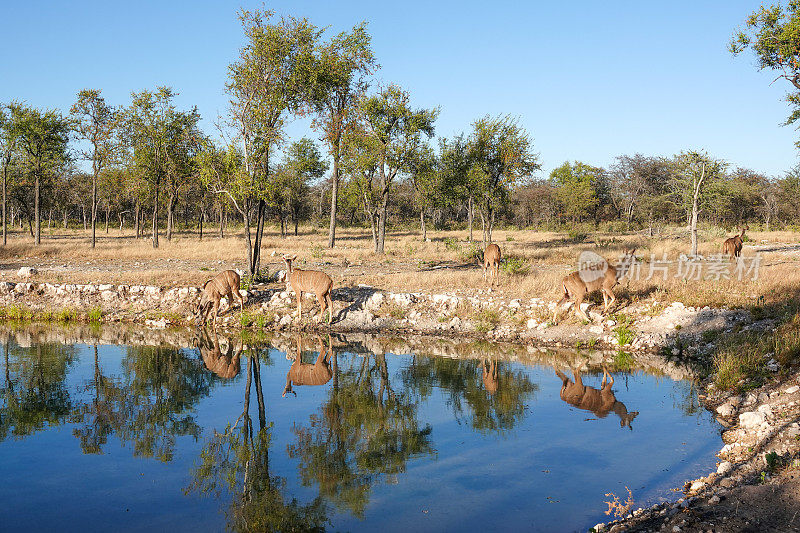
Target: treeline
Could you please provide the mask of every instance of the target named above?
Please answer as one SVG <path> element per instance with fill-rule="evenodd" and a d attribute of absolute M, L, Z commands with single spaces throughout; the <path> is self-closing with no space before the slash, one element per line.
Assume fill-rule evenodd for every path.
<path fill-rule="evenodd" d="M 170 240 L 178 226 L 197 228 L 201 238 L 210 225 L 222 237 L 229 222 L 244 228 L 250 273 L 258 273 L 264 223 L 277 221 L 284 236 L 306 220 L 329 225 L 329 246 L 335 246 L 337 223 L 370 227 L 375 251 L 383 254 L 386 227 L 418 220 L 422 239 L 430 222 L 437 228 L 480 225 L 483 241 L 491 241 L 493 228 L 499 223 L 526 227 L 559 227 L 565 224 L 615 222 L 623 229 L 639 229 L 663 223 L 686 223 L 695 228 L 699 217 L 727 227 L 761 220 L 768 226 L 796 224 L 800 218 L 800 169 L 776 180 L 747 169 L 734 169 L 702 152 L 683 152 L 672 157 L 620 156 L 606 169 L 580 162 L 564 163 L 545 178 L 534 177 L 541 164 L 530 136 L 513 116 L 485 116 L 474 121 L 467 132 L 448 138 L 434 138 L 438 110 L 414 107 L 409 93 L 396 85 L 378 85 L 372 77 L 378 68 L 365 22 L 332 37 L 305 19 L 287 17 L 275 19 L 269 11 L 242 11 L 239 15 L 246 40 L 224 83 L 230 104 L 213 134 L 201 131 L 198 109 L 176 109 L 174 91 L 166 86 L 132 93 L 130 104 L 111 107 L 96 89 L 81 90 L 69 112 L 37 109 L 17 100 L 0 106 L 3 243 L 9 223 L 26 227 L 39 245 L 42 226 L 79 224 L 92 229 L 92 247 L 96 240 L 97 223 L 133 228 L 137 238 L 148 235 L 157 248 L 161 231 Z M 286 138 L 286 124 L 296 117 L 309 117 L 313 132 L 294 142 Z"/>

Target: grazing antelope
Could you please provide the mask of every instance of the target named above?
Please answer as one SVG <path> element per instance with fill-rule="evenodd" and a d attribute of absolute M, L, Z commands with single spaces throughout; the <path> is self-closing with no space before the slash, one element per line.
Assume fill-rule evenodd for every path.
<path fill-rule="evenodd" d="M 326 347 L 321 337 L 318 336 L 319 344 L 319 351 L 318 356 L 314 364 L 307 363 L 303 363 L 301 359 L 302 353 L 302 343 L 299 337 L 297 341 L 297 354 L 286 376 L 286 384 L 282 396 L 283 397 L 289 392 L 297 396 L 296 392 L 292 388 L 292 384 L 301 385 L 317 386 L 326 384 L 333 377 L 333 371 L 331 365 L 331 358 L 332 352 L 330 335 L 328 338 L 328 346 Z M 292 360 L 287 352 L 287 359 Z"/>
<path fill-rule="evenodd" d="M 314 293 L 321 307 L 320 316 L 324 317 L 325 310 L 329 308 L 329 315 L 328 324 L 332 324 L 333 312 L 333 307 L 330 295 L 333 283 L 331 278 L 323 272 L 312 270 L 304 270 L 292 267 L 292 261 L 296 259 L 297 255 L 291 255 L 285 254 L 282 257 L 287 266 L 286 283 L 287 291 L 293 289 L 297 296 L 298 302 L 297 316 L 299 320 L 302 316 L 302 296 L 303 292 L 310 293 Z"/>
<path fill-rule="evenodd" d="M 226 349 L 224 355 L 215 329 L 212 343 L 204 328 L 199 347 L 204 364 L 207 369 L 223 379 L 230 379 L 238 375 L 240 368 L 240 362 L 241 346 L 234 350 L 234 343 L 228 340 Z"/>
<path fill-rule="evenodd" d="M 632 430 L 631 422 L 639 413 L 635 411 L 629 412 L 623 403 L 617 400 L 612 390 L 614 379 L 608 372 L 605 366 L 603 366 L 603 377 L 600 390 L 583 384 L 579 370 L 573 369 L 574 382 L 558 370 L 554 371 L 562 381 L 560 396 L 565 402 L 578 408 L 592 412 L 599 418 L 604 418 L 612 411 L 620 417 L 620 427 L 628 427 Z M 607 378 L 611 379 L 607 383 Z"/>
<path fill-rule="evenodd" d="M 501 251 L 498 245 L 493 243 L 486 246 L 483 256 L 484 261 L 483 270 L 484 283 L 487 278 L 487 268 L 491 279 L 491 285 L 494 285 L 496 279 L 498 287 L 499 285 L 499 270 L 501 258 Z"/>
<path fill-rule="evenodd" d="M 485 359 L 483 359 L 481 365 L 483 382 L 486 390 L 491 397 L 497 392 L 498 388 L 497 362 L 493 359 L 489 359 L 488 366 Z"/>
<path fill-rule="evenodd" d="M 745 231 L 749 229 L 747 225 L 743 227 L 740 226 L 741 234 L 735 236 L 727 239 L 723 242 L 722 253 L 729 255 L 732 261 L 740 256 L 743 245 L 743 239 Z"/>
<path fill-rule="evenodd" d="M 573 272 L 563 278 L 562 285 L 565 294 L 556 306 L 553 317 L 555 323 L 561 306 L 571 299 L 573 300 L 575 313 L 580 315 L 587 321 L 591 321 L 580 306 L 586 296 L 597 289 L 602 291 L 604 303 L 604 314 L 616 300 L 612 289 L 627 272 L 627 270 L 634 258 L 635 248 L 628 250 L 626 249 L 615 266 L 606 261 L 604 273 L 589 276 L 579 271 Z"/>
<path fill-rule="evenodd" d="M 213 308 L 213 320 L 212 324 L 216 327 L 216 320 L 219 313 L 220 301 L 223 296 L 226 296 L 228 300 L 227 311 L 233 308 L 234 302 L 234 295 L 239 298 L 241 310 L 243 309 L 244 299 L 240 292 L 240 277 L 238 273 L 232 270 L 226 270 L 207 282 L 203 287 L 199 303 L 195 306 L 195 313 L 198 323 L 206 323 L 209 313 Z"/>

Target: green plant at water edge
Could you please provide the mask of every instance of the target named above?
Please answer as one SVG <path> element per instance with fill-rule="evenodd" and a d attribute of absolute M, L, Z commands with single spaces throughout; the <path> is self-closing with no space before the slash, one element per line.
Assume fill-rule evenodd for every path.
<path fill-rule="evenodd" d="M 28 320 L 32 318 L 33 314 L 30 309 L 24 306 L 20 306 L 12 304 L 12 305 L 2 308 L 2 318 L 10 320 Z"/>
<path fill-rule="evenodd" d="M 246 311 L 242 311 L 240 317 L 240 323 L 242 327 L 249 327 L 254 322 L 254 318 L 250 313 Z"/>
<path fill-rule="evenodd" d="M 635 321 L 634 318 L 624 313 L 619 312 L 611 315 L 610 318 L 616 322 L 618 326 L 628 327 L 632 326 Z"/>
<path fill-rule="evenodd" d="M 715 388 L 722 390 L 737 390 L 744 391 L 759 386 L 766 376 L 766 372 L 763 355 L 751 346 L 730 346 L 720 351 L 713 359 L 713 365 L 715 373 L 714 380 Z"/>
<path fill-rule="evenodd" d="M 486 309 L 477 313 L 474 318 L 476 322 L 476 330 L 482 333 L 485 333 L 497 327 L 500 321 L 500 316 L 498 311 L 494 309 Z"/>
<path fill-rule="evenodd" d="M 614 364 L 618 369 L 627 371 L 633 368 L 634 363 L 634 359 L 631 353 L 622 350 L 618 350 L 614 357 Z"/>
<path fill-rule="evenodd" d="M 76 309 L 71 307 L 66 307 L 59 310 L 56 315 L 56 319 L 60 322 L 67 322 L 77 320 L 78 316 L 78 313 Z"/>
<path fill-rule="evenodd" d="M 615 338 L 619 346 L 625 346 L 630 344 L 635 338 L 635 333 L 632 329 L 627 326 L 618 326 L 613 330 Z"/>
<path fill-rule="evenodd" d="M 100 306 L 95 306 L 89 310 L 87 316 L 90 322 L 100 322 L 102 318 L 102 310 Z"/>
<path fill-rule="evenodd" d="M 501 268 L 503 272 L 509 275 L 526 275 L 529 271 L 529 265 L 526 259 L 516 256 L 506 256 L 501 263 Z"/>
<path fill-rule="evenodd" d="M 254 324 L 256 328 L 260 329 L 264 329 L 269 321 L 270 323 L 272 319 L 268 320 L 266 315 L 261 314 L 256 317 L 255 320 Z"/>

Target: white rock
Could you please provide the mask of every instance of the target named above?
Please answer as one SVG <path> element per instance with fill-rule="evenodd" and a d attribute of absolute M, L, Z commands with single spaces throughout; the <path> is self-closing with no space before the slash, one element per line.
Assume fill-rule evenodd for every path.
<path fill-rule="evenodd" d="M 594 326 L 589 327 L 589 331 L 594 334 L 602 334 L 603 332 L 603 327 L 598 325 Z"/>
<path fill-rule="evenodd" d="M 800 390 L 800 386 L 794 385 L 785 390 L 785 393 L 788 394 L 793 394 Z"/>
<path fill-rule="evenodd" d="M 17 276 L 24 278 L 29 278 L 34 275 L 38 274 L 38 270 L 36 268 L 32 267 L 21 267 L 17 272 Z"/>
<path fill-rule="evenodd" d="M 733 467 L 732 463 L 728 461 L 723 461 L 718 465 L 717 469 L 717 473 L 720 475 L 724 475 L 731 471 Z"/>
<path fill-rule="evenodd" d="M 759 412 L 746 412 L 739 415 L 739 423 L 740 427 L 747 429 L 754 429 L 760 427 L 765 421 L 765 417 L 763 413 Z"/>
<path fill-rule="evenodd" d="M 104 301 L 108 301 L 113 299 L 117 296 L 115 292 L 110 290 L 106 290 L 106 291 L 101 292 L 100 296 Z"/>
<path fill-rule="evenodd" d="M 115 287 L 111 284 L 102 284 L 98 286 L 98 290 L 102 292 L 103 291 L 108 291 L 113 289 Z"/>
<path fill-rule="evenodd" d="M 690 487 L 690 491 L 693 492 L 698 491 L 705 487 L 706 483 L 702 481 L 698 480 L 692 483 Z"/>
<path fill-rule="evenodd" d="M 383 293 L 379 292 L 375 292 L 367 299 L 364 305 L 365 309 L 373 310 L 377 309 L 383 304 L 385 297 Z"/>
<path fill-rule="evenodd" d="M 759 406 L 757 410 L 758 412 L 763 414 L 768 417 L 768 416 L 772 416 L 773 413 L 771 405 L 767 404 L 766 404 Z"/>
<path fill-rule="evenodd" d="M 718 495 L 714 495 L 709 499 L 709 503 L 712 504 L 716 504 L 720 502 L 720 498 Z"/>
<path fill-rule="evenodd" d="M 716 412 L 720 415 L 724 417 L 728 417 L 733 415 L 735 411 L 734 407 L 728 403 L 726 403 L 721 405 L 716 408 Z"/>
<path fill-rule="evenodd" d="M 532 318 L 527 321 L 527 327 L 528 329 L 532 329 L 536 328 L 539 324 L 538 320 Z"/>

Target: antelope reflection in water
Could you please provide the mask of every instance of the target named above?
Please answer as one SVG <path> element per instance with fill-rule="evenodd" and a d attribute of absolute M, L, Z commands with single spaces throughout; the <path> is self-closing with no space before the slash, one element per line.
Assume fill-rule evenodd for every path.
<path fill-rule="evenodd" d="M 562 381 L 560 396 L 562 400 L 580 409 L 590 411 L 600 418 L 604 418 L 612 411 L 620 417 L 620 427 L 628 427 L 632 430 L 631 422 L 639 413 L 635 411 L 629 412 L 623 403 L 617 400 L 612 390 L 614 379 L 603 366 L 603 377 L 600 389 L 584 385 L 579 371 L 573 368 L 574 382 L 558 370 L 554 371 Z"/>
<path fill-rule="evenodd" d="M 317 336 L 319 344 L 317 360 L 312 364 L 302 362 L 302 341 L 300 336 L 297 340 L 297 354 L 293 359 L 287 351 L 286 358 L 293 361 L 286 377 L 286 385 L 282 395 L 283 398 L 289 392 L 297 396 L 296 392 L 292 389 L 292 385 L 300 385 L 317 386 L 326 384 L 333 376 L 335 369 L 335 354 L 332 349 L 332 344 L 330 334 L 328 337 L 328 345 L 326 346 L 321 337 Z"/>
<path fill-rule="evenodd" d="M 242 351 L 242 345 L 235 346 L 235 342 L 228 338 L 223 337 L 225 349 L 223 354 L 216 330 L 213 331 L 213 341 L 209 337 L 205 329 L 203 329 L 199 344 L 200 353 L 206 368 L 221 378 L 226 379 L 230 379 L 236 377 L 240 371 L 240 355 Z"/>
<path fill-rule="evenodd" d="M 497 369 L 497 360 L 490 358 L 487 366 L 487 359 L 482 359 L 481 367 L 482 369 L 482 375 L 484 386 L 489 395 L 492 396 L 497 392 L 499 383 Z"/>

